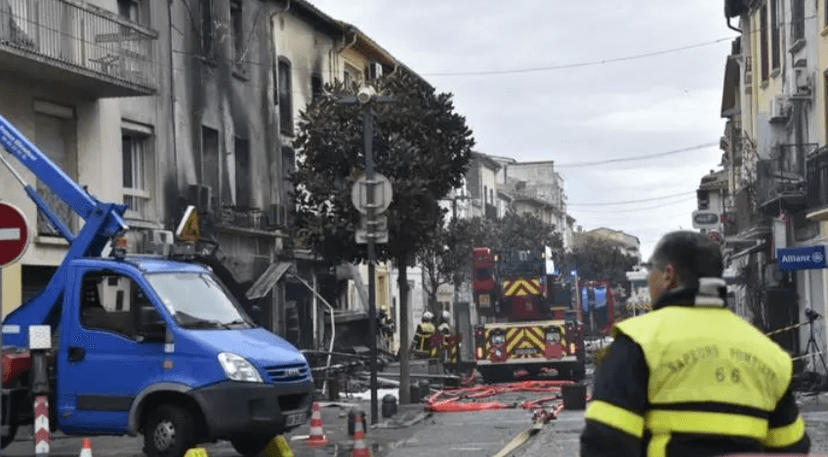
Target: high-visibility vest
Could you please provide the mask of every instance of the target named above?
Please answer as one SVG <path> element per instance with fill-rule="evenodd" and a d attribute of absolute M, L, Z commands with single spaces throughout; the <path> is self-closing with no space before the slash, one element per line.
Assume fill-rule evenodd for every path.
<path fill-rule="evenodd" d="M 414 351 L 420 355 L 431 355 L 432 349 L 429 339 L 436 333 L 436 330 L 434 324 L 429 322 L 423 322 L 418 325 L 414 338 Z M 434 352 L 436 353 L 436 348 Z"/>
<path fill-rule="evenodd" d="M 642 348 L 650 374 L 647 389 L 650 408 L 643 417 L 604 401 L 594 401 L 586 411 L 586 418 L 599 422 L 641 438 L 649 431 L 646 456 L 664 456 L 673 433 L 746 437 L 754 439 L 763 446 L 780 448 L 795 444 L 803 437 L 805 430 L 801 417 L 789 425 L 769 429 L 768 416 L 776 407 L 788 388 L 792 378 L 792 359 L 784 350 L 754 327 L 726 308 L 694 306 L 668 306 L 647 314 L 626 320 L 616 325 L 613 336 L 621 333 L 631 338 Z"/>

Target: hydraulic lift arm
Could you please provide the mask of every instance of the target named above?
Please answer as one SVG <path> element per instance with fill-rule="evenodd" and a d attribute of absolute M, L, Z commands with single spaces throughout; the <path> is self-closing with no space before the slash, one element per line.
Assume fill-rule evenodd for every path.
<path fill-rule="evenodd" d="M 28 339 L 28 326 L 44 324 L 57 317 L 54 312 L 66 285 L 65 269 L 71 260 L 83 257 L 99 257 L 108 241 L 128 228 L 123 216 L 128 205 L 101 202 L 90 195 L 68 176 L 40 150 L 30 142 L 4 117 L 0 115 L 0 144 L 58 196 L 85 222 L 78 234 L 74 234 L 60 219 L 31 185 L 27 184 L 1 153 L 0 159 L 20 183 L 41 212 L 69 243 L 69 248 L 65 258 L 44 290 L 7 316 L 3 323 L 3 343 L 26 348 Z"/>

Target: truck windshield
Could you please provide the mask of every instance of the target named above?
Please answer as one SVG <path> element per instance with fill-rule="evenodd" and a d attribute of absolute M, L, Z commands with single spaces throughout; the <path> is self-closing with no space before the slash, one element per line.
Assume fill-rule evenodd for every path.
<path fill-rule="evenodd" d="M 253 326 L 252 322 L 222 283 L 210 274 L 196 273 L 157 273 L 147 275 L 147 279 L 166 308 L 182 328 L 248 328 Z"/>

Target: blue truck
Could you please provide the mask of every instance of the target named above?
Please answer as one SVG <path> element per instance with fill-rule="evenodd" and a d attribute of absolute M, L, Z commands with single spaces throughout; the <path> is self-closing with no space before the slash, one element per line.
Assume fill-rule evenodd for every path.
<path fill-rule="evenodd" d="M 3 322 L 2 448 L 14 440 L 18 426 L 34 424 L 34 397 L 44 395 L 49 404 L 49 428 L 70 435 L 144 435 L 144 452 L 151 457 L 182 457 L 188 449 L 201 443 L 229 440 L 241 455 L 257 455 L 274 437 L 307 422 L 313 399 L 314 385 L 309 364 L 301 352 L 284 339 L 255 324 L 211 268 L 186 256 L 128 255 L 119 240 L 128 228 L 124 216 L 127 205 L 100 202 L 79 186 L 0 115 L 0 144 L 66 203 L 85 222 L 77 233 L 73 233 L 30 185 L 26 184 L 0 150 L 0 161 L 10 169 L 40 211 L 69 243 L 66 256 L 45 288 L 6 317 Z M 47 329 L 48 350 L 42 351 L 30 347 L 29 331 Z"/>

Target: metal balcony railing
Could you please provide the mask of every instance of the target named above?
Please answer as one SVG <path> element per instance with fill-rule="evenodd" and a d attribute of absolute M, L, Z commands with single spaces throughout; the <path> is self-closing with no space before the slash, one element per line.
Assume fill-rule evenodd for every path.
<path fill-rule="evenodd" d="M 806 158 L 806 193 L 808 206 L 814 209 L 818 209 L 828 206 L 828 147 L 823 146 Z"/>
<path fill-rule="evenodd" d="M 805 158 L 813 154 L 818 148 L 818 144 L 785 144 L 774 147 L 770 159 L 760 160 L 757 165 L 757 196 L 760 205 L 766 205 L 781 198 L 797 200 L 801 199 L 804 204 L 805 192 Z"/>
<path fill-rule="evenodd" d="M 72 0 L 0 0 L 0 50 L 48 64 L 64 70 L 75 71 L 128 86 L 137 92 L 152 93 L 157 84 L 153 67 L 153 45 L 157 37 L 154 33 L 111 12 Z"/>

